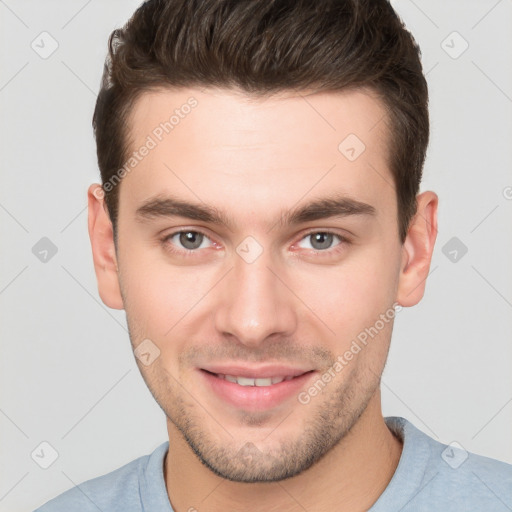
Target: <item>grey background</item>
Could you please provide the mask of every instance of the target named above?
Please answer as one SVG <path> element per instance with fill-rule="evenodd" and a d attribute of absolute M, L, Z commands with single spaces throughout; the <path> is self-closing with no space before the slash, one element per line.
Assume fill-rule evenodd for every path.
<path fill-rule="evenodd" d="M 0 297 L 1 312 L 0 409 L 1 468 L 0 473 L 0 511 L 29 511 L 75 484 L 110 471 L 151 450 L 166 439 L 165 418 L 142 381 L 131 351 L 123 312 L 106 309 L 98 296 L 87 230 L 86 188 L 98 178 L 91 120 L 110 31 L 124 23 L 139 4 L 139 0 L 90 0 L 56 1 L 0 0 L 0 139 L 2 143 L 0 203 L 1 252 Z M 512 257 L 512 150 L 512 89 L 511 42 L 512 0 L 397 1 L 392 2 L 421 46 L 431 94 L 431 138 L 422 190 L 435 190 L 439 196 L 439 233 L 425 296 L 419 305 L 398 313 L 388 363 L 382 380 L 384 415 L 402 415 L 433 437 L 447 443 L 456 441 L 468 450 L 512 463 Z M 31 46 L 33 40 L 43 52 L 40 34 L 45 30 L 59 43 L 56 51 L 44 60 Z M 39 466 L 50 461 L 51 450 L 39 443 L 48 442 L 59 454 L 48 470 Z M 46 236 L 58 250 L 41 261 L 47 241 L 39 242 Z M 464 243 L 468 252 L 454 262 L 449 252 Z M 51 48 L 51 39 L 44 39 L 45 52 Z"/>

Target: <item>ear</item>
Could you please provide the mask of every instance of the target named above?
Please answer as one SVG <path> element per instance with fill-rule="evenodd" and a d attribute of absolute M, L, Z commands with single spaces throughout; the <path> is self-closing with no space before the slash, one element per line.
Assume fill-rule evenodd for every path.
<path fill-rule="evenodd" d="M 104 199 L 104 192 L 100 184 L 92 184 L 88 190 L 88 230 L 92 248 L 93 258 L 98 287 L 99 294 L 104 304 L 113 309 L 124 309 L 119 283 L 117 259 L 116 257 L 112 225 Z"/>
<path fill-rule="evenodd" d="M 438 197 L 433 191 L 427 191 L 417 196 L 417 212 L 410 223 L 406 239 L 402 247 L 402 259 L 396 300 L 401 306 L 408 307 L 416 305 L 423 298 L 435 242 L 437 235 L 437 217 Z"/>

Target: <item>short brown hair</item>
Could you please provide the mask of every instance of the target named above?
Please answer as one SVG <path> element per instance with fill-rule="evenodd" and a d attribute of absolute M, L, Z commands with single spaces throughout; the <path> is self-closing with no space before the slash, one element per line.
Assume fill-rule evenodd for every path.
<path fill-rule="evenodd" d="M 416 203 L 429 136 L 428 91 L 420 60 L 420 49 L 387 0 L 148 0 L 141 5 L 122 29 L 114 30 L 110 36 L 102 82 L 93 118 L 99 168 L 104 186 L 124 164 L 129 153 L 129 132 L 127 120 L 135 101 L 142 92 L 169 87 L 206 87 L 238 88 L 250 95 L 263 96 L 284 91 L 337 91 L 369 87 L 378 95 L 387 111 L 387 123 L 390 129 L 389 164 L 396 189 L 400 241 L 404 242 L 410 221 L 416 212 Z M 119 186 L 105 192 L 105 199 L 115 234 L 118 212 Z"/>

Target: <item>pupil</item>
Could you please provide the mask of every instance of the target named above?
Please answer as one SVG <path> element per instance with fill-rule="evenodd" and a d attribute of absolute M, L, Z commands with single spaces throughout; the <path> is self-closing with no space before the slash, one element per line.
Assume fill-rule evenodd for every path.
<path fill-rule="evenodd" d="M 333 235 L 328 233 L 318 233 L 313 236 L 313 242 L 312 244 L 315 249 L 324 249 L 329 248 L 332 242 Z"/>
<path fill-rule="evenodd" d="M 185 248 L 190 249 L 194 249 L 198 248 L 201 244 L 202 240 L 202 234 L 195 232 L 184 232 L 180 234 L 180 242 Z"/>

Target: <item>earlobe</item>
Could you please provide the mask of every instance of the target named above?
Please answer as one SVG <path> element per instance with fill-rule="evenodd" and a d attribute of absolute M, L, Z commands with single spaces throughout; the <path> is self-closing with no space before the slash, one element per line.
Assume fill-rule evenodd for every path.
<path fill-rule="evenodd" d="M 433 191 L 427 191 L 417 196 L 417 212 L 411 221 L 406 239 L 402 247 L 402 260 L 400 270 L 399 281 L 396 302 L 405 307 L 409 307 L 417 304 L 423 297 L 437 234 L 437 217 L 438 197 Z"/>
<path fill-rule="evenodd" d="M 124 309 L 119 283 L 117 259 L 115 249 L 112 225 L 107 210 L 104 200 L 104 194 L 100 184 L 92 184 L 88 190 L 88 228 L 92 249 L 93 258 L 98 287 L 99 294 L 103 302 L 109 307 L 115 309 Z"/>

